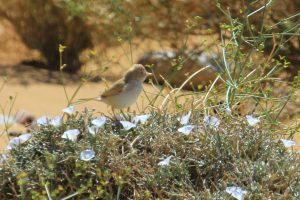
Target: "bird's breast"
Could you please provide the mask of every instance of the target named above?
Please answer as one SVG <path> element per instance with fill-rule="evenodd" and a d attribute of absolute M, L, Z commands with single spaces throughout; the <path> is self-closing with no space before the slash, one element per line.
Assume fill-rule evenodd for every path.
<path fill-rule="evenodd" d="M 112 106 L 119 109 L 128 107 L 134 103 L 137 99 L 142 90 L 142 82 L 134 81 L 133 81 L 126 84 L 123 90 L 120 94 L 108 97 L 106 97 L 103 99 L 101 100 Z"/>

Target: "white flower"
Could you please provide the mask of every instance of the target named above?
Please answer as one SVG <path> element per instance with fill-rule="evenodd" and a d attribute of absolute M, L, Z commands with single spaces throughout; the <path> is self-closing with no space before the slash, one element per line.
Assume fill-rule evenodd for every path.
<path fill-rule="evenodd" d="M 103 116 L 99 117 L 98 117 L 94 119 L 93 119 L 91 123 L 97 127 L 100 128 L 106 123 L 107 118 Z"/>
<path fill-rule="evenodd" d="M 74 113 L 75 109 L 75 107 L 74 106 L 70 106 L 68 107 L 64 109 L 63 108 L 63 112 L 69 114 L 70 115 Z"/>
<path fill-rule="evenodd" d="M 60 126 L 61 122 L 61 117 L 59 116 L 57 116 L 53 119 L 49 118 L 51 117 L 45 116 L 43 116 L 37 119 L 37 124 L 40 126 L 50 125 L 49 124 L 54 126 L 56 127 Z"/>
<path fill-rule="evenodd" d="M 184 126 L 178 129 L 179 132 L 184 134 L 185 135 L 189 135 L 191 131 L 192 131 L 195 126 L 193 125 L 187 125 L 185 126 Z"/>
<path fill-rule="evenodd" d="M 33 136 L 30 134 L 26 133 L 24 134 L 23 134 L 18 137 L 20 140 L 21 144 L 25 142 L 31 138 Z"/>
<path fill-rule="evenodd" d="M 80 159 L 84 161 L 89 161 L 95 157 L 95 151 L 91 150 L 85 150 L 81 152 L 80 155 Z"/>
<path fill-rule="evenodd" d="M 93 135 L 96 135 L 99 131 L 99 127 L 95 125 L 91 125 L 93 126 L 89 126 L 88 129 L 89 133 Z"/>
<path fill-rule="evenodd" d="M 207 116 L 205 117 L 204 118 L 204 122 L 211 126 L 215 127 L 213 128 L 218 128 L 218 127 L 220 123 L 219 119 L 213 116 Z"/>
<path fill-rule="evenodd" d="M 43 116 L 37 119 L 37 124 L 40 126 L 44 125 L 42 126 L 44 126 L 48 124 L 49 124 L 49 123 L 51 119 L 47 116 Z"/>
<path fill-rule="evenodd" d="M 170 156 L 166 158 L 158 163 L 158 165 L 163 166 L 168 166 L 170 162 L 170 161 L 173 156 Z"/>
<path fill-rule="evenodd" d="M 186 125 L 188 123 L 191 115 L 191 110 L 190 110 L 187 115 L 180 117 L 177 118 L 177 120 L 181 123 L 179 124 Z"/>
<path fill-rule="evenodd" d="M 247 121 L 250 126 L 253 126 L 260 122 L 261 121 L 257 118 L 251 116 L 251 115 L 247 115 L 245 116 Z"/>
<path fill-rule="evenodd" d="M 61 125 L 62 117 L 61 116 L 57 116 L 53 118 L 50 122 L 51 125 L 55 127 L 59 127 Z"/>
<path fill-rule="evenodd" d="M 1 165 L 5 160 L 7 163 L 8 157 L 8 155 L 6 154 L 0 154 L 0 165 L 1 167 Z M 0 168 L 0 169 L 1 169 L 2 168 Z"/>
<path fill-rule="evenodd" d="M 76 141 L 78 136 L 80 133 L 81 132 L 77 129 L 70 129 L 72 130 L 65 131 L 62 136 L 62 138 L 67 139 L 72 141 Z"/>
<path fill-rule="evenodd" d="M 21 144 L 25 143 L 25 142 L 31 138 L 31 134 L 26 133 L 24 134 L 23 134 L 18 137 L 16 137 L 10 140 L 7 146 L 7 150 L 11 150 L 15 148 Z"/>
<path fill-rule="evenodd" d="M 136 125 L 128 121 L 120 121 L 120 122 L 125 130 L 130 130 L 132 128 L 136 127 Z"/>
<path fill-rule="evenodd" d="M 230 194 L 230 195 L 238 200 L 243 200 L 244 195 L 247 194 L 247 191 L 243 190 L 239 187 L 231 186 L 233 187 L 227 187 L 226 190 L 227 193 Z"/>
<path fill-rule="evenodd" d="M 146 115 L 135 116 L 132 121 L 134 121 L 132 122 L 136 124 L 139 123 L 144 124 L 149 118 L 151 115 L 150 114 L 146 114 Z"/>
<path fill-rule="evenodd" d="M 281 139 L 280 139 L 286 148 L 288 148 L 296 145 L 296 142 L 291 140 Z"/>
<path fill-rule="evenodd" d="M 21 139 L 18 137 L 14 137 L 16 138 L 11 139 L 8 144 L 7 146 L 7 150 L 11 150 L 15 148 L 21 144 Z"/>

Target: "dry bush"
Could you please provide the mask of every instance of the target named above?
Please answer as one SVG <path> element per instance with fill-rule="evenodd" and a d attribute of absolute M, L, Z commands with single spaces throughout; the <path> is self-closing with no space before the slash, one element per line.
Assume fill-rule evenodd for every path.
<path fill-rule="evenodd" d="M 78 17 L 70 18 L 67 11 L 53 0 L 38 1 L 32 0 L 25 1 L 19 0 L 5 1 L 1 0 L 0 14 L 11 22 L 15 27 L 24 42 L 28 47 L 39 50 L 45 58 L 48 69 L 59 69 L 59 54 L 58 47 L 60 43 L 67 46 L 63 56 L 63 63 L 67 64 L 66 71 L 74 72 L 80 69 L 81 64 L 79 58 L 80 53 L 91 45 L 91 40 L 90 29 L 83 19 Z"/>
<path fill-rule="evenodd" d="M 181 134 L 177 129 L 181 126 L 176 118 L 177 116 L 153 112 L 151 118 L 144 124 L 139 124 L 134 128 L 126 130 L 119 126 L 112 120 L 108 120 L 104 127 L 95 135 L 90 134 L 87 127 L 91 125 L 92 113 L 86 111 L 68 116 L 60 126 L 45 125 L 33 131 L 33 138 L 11 151 L 11 159 L 4 162 L 0 169 L 0 199 L 47 199 L 46 189 L 50 190 L 47 198 L 60 199 L 73 194 L 73 199 L 228 199 L 229 195 L 225 193 L 226 186 L 238 186 L 248 191 L 246 199 L 290 199 L 299 197 L 300 181 L 299 155 L 286 149 L 275 134 L 276 128 L 269 129 L 265 125 L 258 127 L 250 127 L 244 119 L 228 116 L 219 117 L 221 123 L 218 129 L 203 122 L 203 113 L 195 110 L 190 123 L 196 126 L 190 135 Z M 76 142 L 71 141 L 61 138 L 64 131 L 75 128 L 81 131 Z M 95 150 L 95 158 L 89 161 L 84 161 L 79 158 L 80 152 L 87 149 Z M 170 164 L 161 167 L 158 163 L 167 157 L 172 155 Z"/>

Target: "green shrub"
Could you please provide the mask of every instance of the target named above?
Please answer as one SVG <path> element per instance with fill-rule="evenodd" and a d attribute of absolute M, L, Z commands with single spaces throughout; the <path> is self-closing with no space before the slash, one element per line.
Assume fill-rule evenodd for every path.
<path fill-rule="evenodd" d="M 24 198 L 29 199 L 38 199 L 47 197 L 46 189 L 54 200 L 73 194 L 73 199 L 152 199 L 156 198 L 165 199 L 214 199 L 227 198 L 231 196 L 225 192 L 227 186 L 238 186 L 247 191 L 246 199 L 286 199 L 299 198 L 300 180 L 299 155 L 286 149 L 271 129 L 262 124 L 258 126 L 249 126 L 245 118 L 229 116 L 225 114 L 218 116 L 221 122 L 218 128 L 209 125 L 203 121 L 203 113 L 195 110 L 189 123 L 198 126 L 188 135 L 181 134 L 177 129 L 181 126 L 175 116 L 161 114 L 153 112 L 147 122 L 129 130 L 124 129 L 114 121 L 108 120 L 102 129 L 94 136 L 89 133 L 87 127 L 91 125 L 93 111 L 86 111 L 66 117 L 61 126 L 57 127 L 50 125 L 42 126 L 33 132 L 33 138 L 11 152 L 11 158 L 8 164 L 4 164 L 0 170 L 0 199 Z M 64 131 L 75 128 L 80 130 L 78 141 L 74 142 L 61 138 Z M 80 160 L 80 152 L 87 149 L 96 151 L 95 158 L 89 161 Z M 173 156 L 169 165 L 162 166 L 157 164 L 163 159 L 169 156 Z"/>

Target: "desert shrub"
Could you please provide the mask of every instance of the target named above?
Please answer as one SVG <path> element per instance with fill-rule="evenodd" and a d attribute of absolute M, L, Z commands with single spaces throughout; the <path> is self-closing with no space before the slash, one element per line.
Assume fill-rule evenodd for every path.
<path fill-rule="evenodd" d="M 67 47 L 64 53 L 63 63 L 68 64 L 64 71 L 75 72 L 81 67 L 79 56 L 82 51 L 91 46 L 91 28 L 82 18 L 78 17 L 70 18 L 67 10 L 60 6 L 60 4 L 52 0 L 40 1 L 28 0 L 30 1 L 15 0 L 11 1 L 1 1 L 0 15 L 8 19 L 15 27 L 25 44 L 30 48 L 39 50 L 43 56 L 49 69 L 60 69 L 58 46 L 61 44 L 67 46 Z"/>
<path fill-rule="evenodd" d="M 300 185 L 299 155 L 286 149 L 280 140 L 280 135 L 274 134 L 275 129 L 266 127 L 263 123 L 255 127 L 249 126 L 245 118 L 231 116 L 224 114 L 218 116 L 221 123 L 217 128 L 203 121 L 204 114 L 200 111 L 194 110 L 189 123 L 196 126 L 188 136 L 177 131 L 181 126 L 175 115 L 162 114 L 154 112 L 145 124 L 139 124 L 134 128 L 127 130 L 113 120 L 108 120 L 96 135 L 89 134 L 88 128 L 91 124 L 93 111 L 86 111 L 66 116 L 64 121 L 58 128 L 51 125 L 44 125 L 33 131 L 33 138 L 11 151 L 11 159 L 0 168 L 0 199 L 24 198 L 29 199 L 35 199 L 46 198 L 48 189 L 48 197 L 59 199 L 74 194 L 73 199 L 152 199 L 156 198 L 165 199 L 195 199 L 204 198 L 217 199 L 230 197 L 225 191 L 226 186 L 238 186 L 247 191 L 246 199 L 282 198 L 289 199 L 299 197 Z M 61 138 L 64 131 L 71 129 L 80 129 L 80 134 L 76 142 Z M 87 149 L 97 152 L 92 160 L 84 161 L 80 159 L 80 152 Z M 168 166 L 157 164 L 168 156 L 173 156 Z"/>

